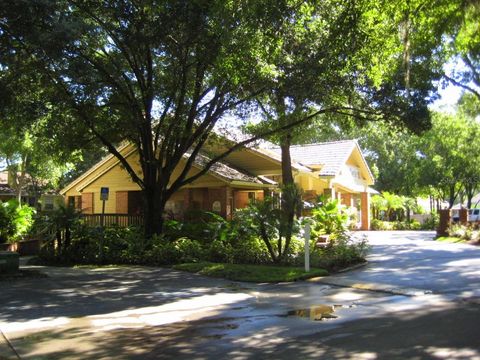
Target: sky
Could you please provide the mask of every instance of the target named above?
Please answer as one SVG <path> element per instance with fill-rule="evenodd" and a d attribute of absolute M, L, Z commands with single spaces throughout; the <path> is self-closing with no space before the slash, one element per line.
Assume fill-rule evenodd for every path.
<path fill-rule="evenodd" d="M 430 109 L 440 111 L 442 110 L 449 111 L 453 111 L 454 108 L 462 93 L 462 89 L 460 87 L 449 85 L 444 89 L 440 89 L 439 93 L 441 97 L 430 105 Z"/>

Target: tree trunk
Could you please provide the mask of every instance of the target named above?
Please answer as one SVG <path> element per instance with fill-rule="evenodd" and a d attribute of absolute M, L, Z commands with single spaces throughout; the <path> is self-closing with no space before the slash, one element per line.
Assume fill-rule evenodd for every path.
<path fill-rule="evenodd" d="M 465 194 L 467 198 L 467 207 L 469 210 L 472 206 L 472 200 L 474 196 L 474 193 L 476 186 L 475 186 L 470 183 L 469 183 L 465 185 Z"/>
<path fill-rule="evenodd" d="M 450 186 L 449 189 L 449 201 L 448 199 L 449 205 L 449 209 L 451 209 L 453 207 L 456 196 L 455 190 L 455 186 Z"/>
<path fill-rule="evenodd" d="M 282 210 L 286 224 L 285 229 L 285 240 L 283 249 L 282 251 L 281 241 L 282 233 L 280 236 L 278 244 L 279 250 L 279 261 L 283 260 L 288 253 L 292 236 L 295 213 L 295 200 L 291 193 L 286 196 L 282 196 Z M 295 186 L 293 176 L 290 152 L 291 140 L 291 134 L 287 133 L 282 137 L 280 145 L 281 151 L 282 180 L 284 191 L 293 191 L 293 187 Z"/>
<path fill-rule="evenodd" d="M 166 197 L 166 191 L 156 187 L 156 183 L 153 185 L 147 185 L 145 182 L 146 188 L 143 192 L 144 198 L 144 228 L 145 236 L 147 239 L 152 237 L 154 235 L 158 235 L 163 233 L 163 214 L 166 202 L 165 195 Z"/>

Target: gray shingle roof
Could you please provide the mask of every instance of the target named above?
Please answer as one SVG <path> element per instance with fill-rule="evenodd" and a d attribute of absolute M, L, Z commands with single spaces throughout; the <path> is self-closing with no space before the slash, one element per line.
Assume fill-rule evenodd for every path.
<path fill-rule="evenodd" d="M 290 153 L 293 160 L 303 165 L 309 166 L 316 165 L 322 165 L 319 174 L 321 176 L 333 176 L 337 175 L 357 144 L 355 140 L 346 140 L 342 141 L 327 142 L 317 144 L 297 145 L 291 146 Z M 270 150 L 280 153 L 280 147 L 273 147 Z"/>
<path fill-rule="evenodd" d="M 267 183 L 266 181 L 261 181 L 261 179 L 257 177 L 247 173 L 243 169 L 242 171 L 238 170 L 223 162 L 217 162 L 208 170 L 216 175 L 231 181 L 240 181 L 260 184 Z M 210 160 L 206 155 L 198 154 L 195 161 L 195 164 L 200 167 L 204 167 Z"/>
<path fill-rule="evenodd" d="M 4 194 L 13 195 L 15 194 L 15 191 L 9 186 L 5 184 L 0 184 L 0 194 Z"/>

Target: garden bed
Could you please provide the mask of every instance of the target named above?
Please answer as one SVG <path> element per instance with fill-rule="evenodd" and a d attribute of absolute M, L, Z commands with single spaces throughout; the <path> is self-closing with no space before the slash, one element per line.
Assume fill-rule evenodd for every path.
<path fill-rule="evenodd" d="M 305 272 L 304 268 L 296 267 L 261 265 L 232 264 L 220 263 L 201 262 L 199 263 L 186 263 L 173 266 L 174 269 L 178 270 L 191 272 L 213 277 L 218 277 L 236 281 L 255 282 L 259 283 L 266 282 L 276 283 L 277 282 L 288 282 L 329 275 L 327 270 L 315 268 L 310 270 L 310 272 Z"/>

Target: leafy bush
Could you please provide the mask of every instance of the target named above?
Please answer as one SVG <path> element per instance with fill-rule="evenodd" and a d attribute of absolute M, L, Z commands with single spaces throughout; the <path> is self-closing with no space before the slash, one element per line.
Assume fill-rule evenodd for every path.
<path fill-rule="evenodd" d="M 393 230 L 393 223 L 376 219 L 372 219 L 371 222 L 370 226 L 372 230 Z"/>
<path fill-rule="evenodd" d="M 399 222 L 401 221 L 392 222 L 373 219 L 371 222 L 370 226 L 372 230 L 380 230 L 384 231 L 399 230 L 421 230 L 421 225 L 417 220 L 412 220 L 409 222 L 405 221 Z"/>
<path fill-rule="evenodd" d="M 249 245 L 254 245 L 261 253 L 260 258 L 256 258 L 251 262 L 263 261 L 265 252 L 274 263 L 286 262 L 291 252 L 292 240 L 300 229 L 300 221 L 294 217 L 290 218 L 288 212 L 278 207 L 278 203 L 276 199 L 271 197 L 267 197 L 262 201 L 251 202 L 247 208 L 237 211 L 235 215 L 236 221 L 235 232 L 242 238 L 246 237 Z M 231 241 L 234 248 L 245 245 L 239 242 Z M 264 243 L 260 247 L 257 242 L 252 241 L 252 238 L 260 239 Z M 293 197 L 294 190 L 291 195 Z M 244 247 L 243 250 L 248 250 Z"/>
<path fill-rule="evenodd" d="M 424 221 L 422 225 L 421 223 L 421 229 L 424 230 L 434 230 L 438 227 L 439 221 L 439 217 L 437 213 L 434 213 Z"/>
<path fill-rule="evenodd" d="M 0 202 L 0 243 L 5 242 L 15 242 L 21 240 L 30 230 L 34 222 L 35 209 L 27 205 L 21 205 L 15 200 L 10 200 L 7 202 Z"/>
<path fill-rule="evenodd" d="M 69 222 L 70 239 L 68 243 L 63 240 L 59 242 L 57 236 L 52 236 L 42 250 L 42 258 L 49 262 L 69 264 L 130 264 L 169 265 L 181 263 L 193 263 L 204 261 L 238 264 L 264 264 L 271 263 L 271 254 L 266 243 L 259 235 L 261 231 L 268 231 L 273 240 L 279 231 L 278 224 L 280 220 L 275 217 L 276 211 L 272 211 L 272 204 L 267 200 L 237 212 L 233 221 L 227 221 L 214 214 L 204 214 L 203 220 L 198 222 L 182 223 L 175 221 L 167 221 L 165 234 L 146 240 L 140 228 L 90 228 L 77 221 Z M 286 264 L 303 264 L 303 239 L 293 236 L 290 243 L 288 254 L 283 257 L 282 262 Z M 346 247 L 342 237 L 330 251 L 324 261 L 330 263 L 339 258 L 343 264 L 357 259 L 350 250 L 340 250 Z M 270 245 L 273 251 L 277 251 L 277 245 L 274 241 Z M 59 231 L 66 231 L 53 226 L 54 235 Z M 181 236 L 193 229 L 191 236 Z M 299 223 L 295 223 L 296 231 L 299 227 Z M 46 223 L 52 225 L 50 218 Z"/>
<path fill-rule="evenodd" d="M 405 221 L 401 222 L 400 221 L 396 222 L 393 223 L 393 229 L 396 230 L 419 230 L 421 229 L 421 225 L 418 221 L 414 220 L 412 220 L 409 222 Z"/>
<path fill-rule="evenodd" d="M 102 229 L 89 227 L 78 222 L 73 224 L 69 242 L 59 247 L 57 235 L 51 238 L 43 246 L 40 257 L 49 262 L 89 264 L 98 264 L 127 263 L 132 264 L 141 263 L 143 254 L 145 250 L 145 244 L 138 228 L 127 228 L 115 227 Z"/>
<path fill-rule="evenodd" d="M 480 241 L 480 231 L 477 225 L 473 224 L 466 225 L 458 224 L 452 224 L 447 230 L 449 236 L 459 238 L 463 240 L 472 241 L 476 241 L 476 242 Z"/>
<path fill-rule="evenodd" d="M 313 229 L 312 235 L 317 236 L 325 234 L 329 234 L 335 237 L 341 235 L 347 230 L 348 224 L 349 216 L 344 206 L 340 205 L 338 200 L 327 199 L 322 196 L 319 198 L 317 203 L 312 210 L 312 218 L 313 222 L 312 231 Z"/>
<path fill-rule="evenodd" d="M 366 239 L 366 238 L 359 240 L 355 240 L 346 234 L 343 234 L 337 238 L 324 248 L 316 249 L 315 248 L 311 256 L 311 264 L 316 267 L 323 268 L 329 270 L 336 270 L 351 265 L 363 262 L 370 248 Z"/>

